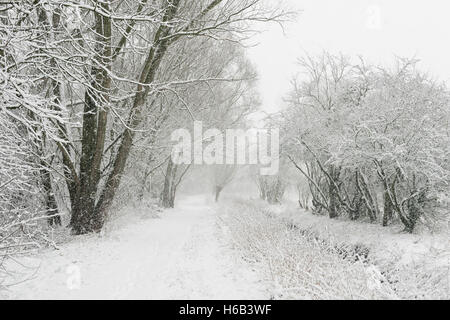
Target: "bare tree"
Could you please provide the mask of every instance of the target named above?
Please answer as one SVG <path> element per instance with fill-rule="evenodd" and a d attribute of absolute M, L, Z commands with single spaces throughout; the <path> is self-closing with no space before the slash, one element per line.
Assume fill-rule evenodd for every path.
<path fill-rule="evenodd" d="M 396 68 L 392 70 L 368 66 L 361 60 L 355 64 L 350 64 L 347 59 L 326 55 L 317 59 L 308 58 L 306 65 L 302 64 L 308 75 L 308 81 L 300 83 L 294 82 L 294 90 L 289 100 L 291 107 L 284 113 L 285 154 L 294 165 L 308 180 L 316 211 L 326 210 L 331 218 L 343 213 L 354 220 L 367 216 L 371 222 L 377 222 L 380 216 L 378 194 L 381 189 L 384 211 L 380 222 L 385 226 L 393 219 L 398 219 L 405 227 L 405 231 L 412 232 L 417 222 L 440 212 L 444 203 L 437 200 L 445 197 L 445 187 L 448 183 L 448 167 L 442 160 L 447 151 L 448 128 L 446 124 L 448 117 L 448 93 L 446 88 L 416 70 L 416 61 L 399 60 Z"/>

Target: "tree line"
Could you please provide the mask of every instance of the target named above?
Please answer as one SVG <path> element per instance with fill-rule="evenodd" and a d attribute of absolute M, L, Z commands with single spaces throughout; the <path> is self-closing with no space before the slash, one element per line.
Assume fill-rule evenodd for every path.
<path fill-rule="evenodd" d="M 327 214 L 331 219 L 342 216 L 352 220 L 364 220 L 386 226 L 395 221 L 402 223 L 406 232 L 412 232 L 420 221 L 430 227 L 447 219 L 449 203 L 450 163 L 450 95 L 447 86 L 419 70 L 417 59 L 397 59 L 392 67 L 387 68 L 369 64 L 362 59 L 355 60 L 341 54 L 335 55 L 325 52 L 316 56 L 306 56 L 298 61 L 300 73 L 292 82 L 291 92 L 286 99 L 286 108 L 271 120 L 271 124 L 282 127 L 282 156 L 285 162 L 285 168 L 294 168 L 302 177 L 303 183 L 299 184 L 299 202 L 302 207 L 310 209 L 316 214 Z M 280 185 L 275 178 L 272 190 L 278 190 Z"/>
<path fill-rule="evenodd" d="M 70 227 L 76 235 L 101 231 L 114 203 L 136 199 L 141 199 L 149 193 L 160 198 L 161 205 L 168 208 L 174 205 L 176 189 L 190 166 L 177 166 L 170 159 L 171 146 L 170 134 L 175 128 L 190 127 L 194 120 L 202 120 L 208 127 L 227 128 L 239 125 L 259 103 L 255 89 L 255 70 L 247 60 L 243 46 L 256 33 L 251 27 L 256 23 L 281 22 L 290 14 L 277 5 L 270 8 L 260 0 L 70 0 L 26 0 L 22 1 L 1 1 L 0 6 L 0 77 L 2 89 L 0 104 L 0 240 L 6 240 L 12 227 L 35 226 L 34 222 L 44 215 L 49 225 L 62 225 L 61 215 L 68 211 Z"/>

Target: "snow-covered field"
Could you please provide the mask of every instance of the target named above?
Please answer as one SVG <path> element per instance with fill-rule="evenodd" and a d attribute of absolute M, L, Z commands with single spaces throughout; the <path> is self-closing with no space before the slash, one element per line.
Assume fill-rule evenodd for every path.
<path fill-rule="evenodd" d="M 259 267 L 272 284 L 272 292 L 276 298 L 287 299 L 426 299 L 450 299 L 450 243 L 448 234 L 443 230 L 435 235 L 423 231 L 416 234 L 407 234 L 399 232 L 401 226 L 395 225 L 387 229 L 375 224 L 364 224 L 343 220 L 331 220 L 326 217 L 314 215 L 289 204 L 273 205 L 257 200 L 235 199 L 229 206 L 224 208 L 224 217 L 228 222 L 235 245 L 240 248 L 243 257 Z"/>
<path fill-rule="evenodd" d="M 36 256 L 18 259 L 16 263 L 9 262 L 9 270 L 12 277 L 8 278 L 9 289 L 0 293 L 4 298 L 15 299 L 263 299 L 268 298 L 267 290 L 250 266 L 239 260 L 233 253 L 221 228 L 217 223 L 216 210 L 201 197 L 193 197 L 180 201 L 179 208 L 162 212 L 159 218 L 154 218 L 152 213 L 143 209 L 135 210 L 127 209 L 116 219 L 110 222 L 105 233 L 101 235 L 80 236 L 60 246 L 59 250 L 47 249 Z"/>
<path fill-rule="evenodd" d="M 304 229 L 310 230 L 322 238 L 335 243 L 344 243 L 354 245 L 362 245 L 369 248 L 373 259 L 385 260 L 388 259 L 394 260 L 400 265 L 404 265 L 414 263 L 418 263 L 426 258 L 429 263 L 434 263 L 436 266 L 444 264 L 450 268 L 450 229 L 444 228 L 438 232 L 433 233 L 426 229 L 422 228 L 413 234 L 403 232 L 403 226 L 399 224 L 394 224 L 387 227 L 383 227 L 378 224 L 362 223 L 358 221 L 350 221 L 347 219 L 330 219 L 326 216 L 320 216 L 314 215 L 307 211 L 300 209 L 291 203 L 283 206 L 273 206 L 272 209 L 278 212 L 281 216 L 291 220 Z"/>
<path fill-rule="evenodd" d="M 4 262 L 8 275 L 1 283 L 8 288 L 0 291 L 1 299 L 405 299 L 449 298 L 450 245 L 447 235 L 401 234 L 393 228 L 383 228 L 373 225 L 326 219 L 287 205 L 270 206 L 258 200 L 240 199 L 228 196 L 218 206 L 203 196 L 190 196 L 180 199 L 175 209 L 160 211 L 144 204 L 122 210 L 113 216 L 101 234 L 74 237 L 69 235 L 54 249 L 47 248 L 36 254 Z M 347 252 L 344 257 L 340 248 L 360 246 L 368 251 L 368 256 L 358 256 L 361 252 Z"/>

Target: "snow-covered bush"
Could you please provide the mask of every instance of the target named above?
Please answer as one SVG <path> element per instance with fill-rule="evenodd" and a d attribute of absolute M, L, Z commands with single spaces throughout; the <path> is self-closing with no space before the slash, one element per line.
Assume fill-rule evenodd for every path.
<path fill-rule="evenodd" d="M 263 200 L 267 200 L 270 204 L 274 204 L 281 203 L 287 186 L 287 182 L 279 175 L 273 176 L 265 176 L 259 175 L 257 178 L 257 183 L 260 193 L 260 198 Z"/>
<path fill-rule="evenodd" d="M 287 110 L 283 111 L 284 144 L 283 148 L 287 156 L 296 167 L 308 180 L 315 212 L 327 212 L 331 218 L 346 216 L 353 220 L 367 217 L 372 222 L 381 222 L 385 226 L 393 220 L 401 222 L 407 232 L 412 232 L 419 222 L 429 225 L 445 217 L 448 206 L 450 179 L 449 154 L 450 138 L 448 124 L 450 117 L 450 100 L 448 88 L 418 70 L 416 60 L 399 59 L 395 68 L 389 69 L 366 65 L 362 60 L 354 64 L 348 57 L 325 54 L 321 56 L 304 58 L 299 64 L 306 75 L 306 80 L 295 82 Z"/>

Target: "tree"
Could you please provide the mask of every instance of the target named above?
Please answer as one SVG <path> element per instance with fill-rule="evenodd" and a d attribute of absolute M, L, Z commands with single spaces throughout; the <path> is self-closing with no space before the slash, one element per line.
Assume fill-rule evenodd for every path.
<path fill-rule="evenodd" d="M 306 72 L 307 80 L 300 83 L 296 80 L 293 81 L 294 90 L 289 99 L 291 107 L 284 116 L 285 120 L 285 134 L 290 137 L 286 146 L 286 153 L 293 164 L 310 182 L 315 210 L 319 211 L 323 209 L 327 211 L 330 218 L 336 218 L 342 209 L 353 215 L 357 210 L 350 199 L 346 195 L 347 191 L 342 189 L 346 186 L 342 182 L 344 172 L 341 164 L 337 161 L 333 162 L 334 143 L 345 124 L 345 113 L 347 109 L 342 106 L 346 104 L 350 105 L 347 100 L 351 97 L 353 81 L 358 90 L 359 96 L 350 104 L 357 103 L 364 93 L 364 82 L 359 84 L 359 78 L 363 78 L 357 70 L 353 68 L 348 58 L 342 55 L 333 55 L 325 53 L 316 58 L 309 56 L 299 60 L 299 65 Z M 302 150 L 308 156 L 298 160 L 291 150 L 292 148 Z M 305 161 L 305 169 L 298 161 Z M 302 117 L 301 123 L 293 123 Z"/>
<path fill-rule="evenodd" d="M 228 165 L 224 164 L 222 165 L 215 165 L 212 167 L 213 177 L 214 190 L 215 198 L 214 196 L 215 202 L 218 202 L 222 191 L 228 184 L 232 182 L 238 170 L 238 165 Z"/>
<path fill-rule="evenodd" d="M 387 225 L 394 215 L 403 223 L 407 232 L 412 232 L 417 222 L 428 215 L 435 216 L 445 205 L 446 191 L 449 182 L 448 165 L 441 160 L 448 158 L 448 92 L 446 87 L 435 82 L 417 70 L 416 61 L 400 60 L 394 71 L 368 66 L 361 60 L 357 64 L 343 63 L 341 58 L 310 60 L 306 68 L 310 77 L 299 86 L 294 81 L 294 90 L 289 101 L 292 106 L 284 113 L 287 156 L 296 167 L 308 179 L 315 208 L 326 209 L 332 219 L 339 212 L 346 212 L 350 218 L 355 220 L 367 216 L 373 222 L 379 219 L 378 191 L 381 190 L 384 201 L 382 225 Z"/>
<path fill-rule="evenodd" d="M 287 185 L 286 181 L 279 175 L 273 176 L 266 176 L 258 175 L 257 180 L 257 184 L 260 191 L 260 196 L 262 200 L 265 200 L 271 204 L 279 204 L 282 202 L 283 198 Z"/>
<path fill-rule="evenodd" d="M 26 117 L 36 117 L 34 130 L 42 133 L 41 127 L 52 128 L 51 134 L 47 134 L 44 145 L 38 146 L 43 158 L 58 151 L 50 163 L 46 161 L 42 173 L 48 206 L 53 206 L 51 186 L 48 182 L 47 166 L 56 167 L 52 174 L 64 174 L 71 207 L 71 226 L 76 235 L 101 229 L 119 187 L 139 131 L 142 127 L 154 102 L 162 93 L 178 91 L 182 87 L 197 81 L 210 81 L 199 75 L 187 74 L 184 78 L 166 77 L 163 71 L 170 61 L 178 61 L 174 68 L 188 64 L 191 57 L 183 56 L 178 60 L 169 57 L 176 57 L 179 47 L 206 38 L 211 44 L 218 41 L 242 41 L 252 34 L 248 30 L 248 22 L 280 20 L 285 14 L 282 10 L 264 9 L 260 1 L 211 0 L 193 1 L 178 0 L 138 1 L 100 1 L 94 0 L 72 1 L 50 0 L 45 2 L 31 1 L 2 4 L 2 41 L 9 44 L 0 52 L 3 70 L 18 70 L 20 85 L 11 88 L 17 91 L 17 99 L 36 99 L 30 106 L 43 105 L 38 100 L 45 101 L 45 107 Z"/>

